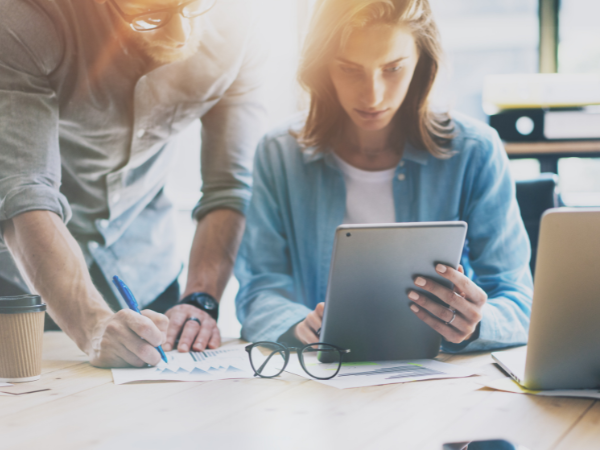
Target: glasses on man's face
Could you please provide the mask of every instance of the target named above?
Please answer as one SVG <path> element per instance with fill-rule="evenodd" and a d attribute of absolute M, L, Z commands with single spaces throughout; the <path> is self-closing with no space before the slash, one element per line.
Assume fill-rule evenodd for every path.
<path fill-rule="evenodd" d="M 185 18 L 191 19 L 199 16 L 207 12 L 216 4 L 217 0 L 193 0 L 174 7 L 151 11 L 136 15 L 129 15 L 124 12 L 114 0 L 109 1 L 125 21 L 129 23 L 132 29 L 139 32 L 155 30 L 166 25 L 172 18 L 176 14 L 180 14 Z"/>
<path fill-rule="evenodd" d="M 282 373 L 288 364 L 290 356 L 290 351 L 296 351 L 302 368 L 310 377 L 321 380 L 327 380 L 336 376 L 341 368 L 344 354 L 350 353 L 350 349 L 344 349 L 331 344 L 315 343 L 300 347 L 290 347 L 274 342 L 258 342 L 244 347 L 249 355 L 251 365 L 256 375 L 267 379 L 276 377 Z"/>

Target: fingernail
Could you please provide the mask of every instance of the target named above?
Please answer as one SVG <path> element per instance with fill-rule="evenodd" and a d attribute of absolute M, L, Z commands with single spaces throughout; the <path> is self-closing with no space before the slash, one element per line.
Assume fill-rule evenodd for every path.
<path fill-rule="evenodd" d="M 410 291 L 408 295 L 408 296 L 411 300 L 416 301 L 419 299 L 419 295 L 414 291 Z"/>
<path fill-rule="evenodd" d="M 183 344 L 179 346 L 179 350 L 183 352 L 187 352 L 188 350 L 188 346 L 184 344 Z"/>
<path fill-rule="evenodd" d="M 439 264 L 436 266 L 436 270 L 441 273 L 445 273 L 447 270 L 446 266 L 442 265 L 443 264 Z"/>
<path fill-rule="evenodd" d="M 171 349 L 171 348 L 170 344 L 163 344 L 163 350 L 166 351 L 170 351 Z"/>
<path fill-rule="evenodd" d="M 424 278 L 420 277 L 417 277 L 415 281 L 415 284 L 422 287 L 423 286 L 425 286 L 426 282 Z"/>
<path fill-rule="evenodd" d="M 414 304 L 410 306 L 410 308 L 414 313 L 415 311 L 415 313 L 419 311 L 419 308 L 415 305 Z"/>

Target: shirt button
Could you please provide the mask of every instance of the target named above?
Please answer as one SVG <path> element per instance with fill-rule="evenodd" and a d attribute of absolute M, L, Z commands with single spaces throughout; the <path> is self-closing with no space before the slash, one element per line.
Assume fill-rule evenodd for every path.
<path fill-rule="evenodd" d="M 400 167 L 404 167 L 405 163 L 402 159 L 399 164 Z"/>
<path fill-rule="evenodd" d="M 89 247 L 92 249 L 97 249 L 99 246 L 98 242 L 92 241 L 90 242 L 89 243 Z"/>
<path fill-rule="evenodd" d="M 137 135 L 138 138 L 142 138 L 145 135 L 146 131 L 146 130 L 142 128 L 143 129 L 139 129 L 136 135 Z"/>
<path fill-rule="evenodd" d="M 112 196 L 112 202 L 114 203 L 118 203 L 121 198 L 120 194 L 117 193 Z"/>
<path fill-rule="evenodd" d="M 105 219 L 103 219 L 99 221 L 99 224 L 101 228 L 107 228 L 109 225 L 109 221 Z"/>
<path fill-rule="evenodd" d="M 405 178 L 405 174 L 401 173 L 400 175 L 399 173 L 397 177 L 399 181 L 404 181 L 406 177 Z"/>

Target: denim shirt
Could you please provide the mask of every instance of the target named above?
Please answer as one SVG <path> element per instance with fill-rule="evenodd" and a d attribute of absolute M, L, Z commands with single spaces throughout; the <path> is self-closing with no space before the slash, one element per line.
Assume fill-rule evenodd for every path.
<path fill-rule="evenodd" d="M 477 339 L 459 344 L 443 341 L 442 350 L 450 352 L 484 350 L 526 343 L 532 298 L 532 279 L 529 266 L 530 244 L 521 218 L 507 157 L 497 133 L 489 126 L 455 113 L 456 135 L 452 143 L 453 156 L 448 159 L 438 159 L 406 142 L 402 159 L 396 168 L 393 190 L 396 222 L 447 221 L 462 220 L 468 222 L 467 247 L 461 261 L 472 278 L 488 295 Z M 303 150 L 288 131 L 303 126 L 300 120 L 269 133 L 259 145 L 255 159 L 254 186 L 245 232 L 235 270 L 241 286 L 236 300 L 237 314 L 242 326 L 242 337 L 250 341 L 275 341 L 292 326 L 303 319 L 320 302 L 325 300 L 335 229 L 343 222 L 345 210 L 345 189 L 344 178 L 330 151 L 318 152 L 313 148 Z"/>
<path fill-rule="evenodd" d="M 30 210 L 49 210 L 61 217 L 82 248 L 88 266 L 95 262 L 108 280 L 117 274 L 128 283 L 142 307 L 152 301 L 174 281 L 181 269 L 174 224 L 175 211 L 163 188 L 177 150 L 168 142 L 195 119 L 202 120 L 202 195 L 193 213 L 198 220 L 216 208 L 230 208 L 245 214 L 251 195 L 251 172 L 254 150 L 264 131 L 265 115 L 260 93 L 264 57 L 251 2 L 243 0 L 220 0 L 212 10 L 198 19 L 203 32 L 199 50 L 188 59 L 158 66 L 118 35 L 109 3 L 100 4 L 91 0 L 0 0 L 0 207 L 0 223 Z M 0 277 L 26 288 L 0 234 Z"/>

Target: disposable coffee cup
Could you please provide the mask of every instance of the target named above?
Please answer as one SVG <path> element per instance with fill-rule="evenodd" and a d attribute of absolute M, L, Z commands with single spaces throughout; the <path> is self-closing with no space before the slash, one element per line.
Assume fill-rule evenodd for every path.
<path fill-rule="evenodd" d="M 0 382 L 26 382 L 39 380 L 41 376 L 41 370 L 44 324 L 44 318 L 46 306 L 38 295 L 22 295 L 20 296 L 0 297 Z"/>

